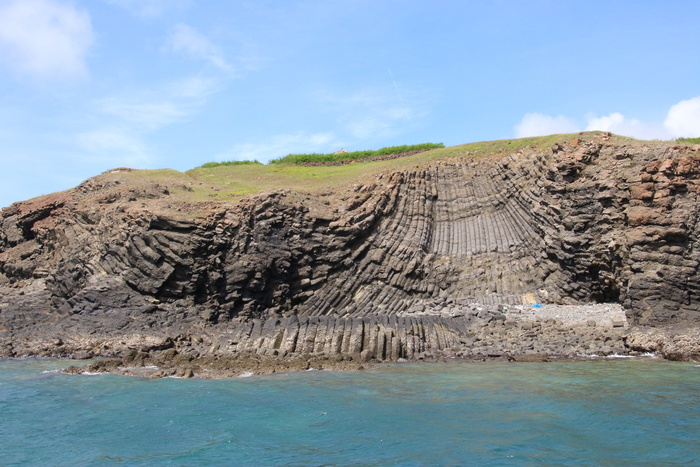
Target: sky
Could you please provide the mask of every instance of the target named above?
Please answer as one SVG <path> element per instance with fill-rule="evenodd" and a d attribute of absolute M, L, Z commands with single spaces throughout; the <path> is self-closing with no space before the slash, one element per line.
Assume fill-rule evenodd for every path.
<path fill-rule="evenodd" d="M 189 169 L 210 161 L 254 159 L 264 162 L 293 153 L 349 151 L 428 142 L 451 144 L 598 129 L 644 139 L 668 139 L 700 136 L 700 2 L 693 0 L 431 0 L 0 0 L 0 206 L 72 187 L 90 177 L 116 167 Z"/>

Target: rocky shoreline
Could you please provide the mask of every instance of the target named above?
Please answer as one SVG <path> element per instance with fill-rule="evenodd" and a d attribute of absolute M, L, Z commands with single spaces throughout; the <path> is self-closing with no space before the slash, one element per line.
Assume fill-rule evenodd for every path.
<path fill-rule="evenodd" d="M 310 358 L 300 357 L 285 358 L 281 357 L 267 357 L 251 354 L 228 357 L 192 357 L 170 349 L 166 351 L 150 352 L 135 351 L 123 358 L 101 359 L 86 365 L 72 366 L 63 371 L 69 374 L 92 374 L 107 373 L 133 377 L 156 378 L 169 377 L 215 379 L 299 371 L 326 370 L 344 371 L 363 370 L 375 365 L 375 363 L 317 357 Z"/>
<path fill-rule="evenodd" d="M 553 350 L 548 353 L 523 351 L 511 353 L 504 350 L 503 346 L 475 353 L 463 348 L 437 352 L 433 354 L 425 354 L 410 360 L 400 358 L 394 361 L 383 361 L 372 359 L 367 361 L 355 360 L 351 356 L 333 358 L 305 355 L 292 357 L 262 356 L 250 353 L 228 357 L 213 356 L 193 357 L 185 353 L 181 354 L 173 349 L 145 352 L 133 351 L 123 358 L 105 358 L 83 365 L 72 365 L 63 372 L 73 375 L 107 373 L 133 377 L 152 378 L 170 377 L 216 379 L 288 372 L 321 370 L 340 371 L 360 371 L 388 363 L 423 362 L 444 362 L 448 360 L 458 360 L 476 362 L 497 361 L 522 362 L 545 362 L 568 360 L 584 360 L 604 358 L 646 357 L 677 361 L 700 361 L 700 355 L 696 350 L 700 341 L 700 330 L 673 333 L 657 329 L 640 329 L 625 333 L 611 333 L 603 337 L 604 345 L 602 352 L 590 354 L 580 353 L 559 353 L 555 345 L 547 345 Z M 508 349 L 513 350 L 513 343 L 505 342 Z"/>
<path fill-rule="evenodd" d="M 222 346 L 223 341 L 230 343 L 235 333 L 201 336 L 179 336 L 162 341 L 131 338 L 126 349 L 119 349 L 113 341 L 102 343 L 103 349 L 95 348 L 90 356 L 101 356 L 99 360 L 87 365 L 70 367 L 67 372 L 72 374 L 93 373 L 108 373 L 141 377 L 225 378 L 251 374 L 266 374 L 291 371 L 322 370 L 362 370 L 385 362 L 427 361 L 432 362 L 456 359 L 475 361 L 502 360 L 518 362 L 545 362 L 554 360 L 653 355 L 670 360 L 700 361 L 700 328 L 654 328 L 631 326 L 626 321 L 624 308 L 616 304 L 563 306 L 551 305 L 485 307 L 477 305 L 466 307 L 453 306 L 436 312 L 431 318 L 440 317 L 439 326 L 446 326 L 441 331 L 433 329 L 435 339 L 423 336 L 417 341 L 410 341 L 408 333 L 401 339 L 388 340 L 395 350 L 387 349 L 385 336 L 381 351 L 364 345 L 371 342 L 370 326 L 356 319 L 355 326 L 334 327 L 329 334 L 317 337 L 331 345 L 318 347 L 316 339 L 312 342 L 289 332 L 296 322 L 278 322 L 264 333 L 265 323 L 260 324 L 257 338 L 249 336 L 245 342 L 239 332 L 236 345 L 240 350 Z M 413 317 L 413 332 L 428 327 L 430 314 Z M 43 352 L 54 357 L 61 346 L 66 353 L 72 344 L 65 342 L 53 342 L 58 345 Z M 84 357 L 84 350 L 61 356 Z M 390 331 L 396 336 L 401 325 Z M 439 315 L 445 309 L 448 316 Z"/>

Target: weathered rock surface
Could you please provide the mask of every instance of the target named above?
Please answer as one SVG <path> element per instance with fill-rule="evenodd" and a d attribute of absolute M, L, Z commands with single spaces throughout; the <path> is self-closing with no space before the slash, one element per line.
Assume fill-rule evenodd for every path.
<path fill-rule="evenodd" d="M 346 192 L 308 195 L 284 190 L 259 193 L 234 205 L 170 202 L 170 187 L 153 182 L 131 187 L 117 170 L 91 179 L 72 190 L 12 205 L 0 215 L 0 355 L 124 355 L 131 351 L 189 350 L 202 357 L 251 353 L 273 357 L 309 356 L 388 360 L 445 354 L 470 355 L 612 353 L 630 351 L 623 338 L 627 325 L 700 327 L 698 228 L 700 147 L 612 140 L 600 135 L 583 135 L 545 151 L 523 150 L 497 158 L 458 157 L 381 175 Z M 516 325 L 506 319 L 479 316 L 475 303 L 491 313 L 498 306 L 524 303 L 533 302 L 566 305 L 617 302 L 627 311 L 625 323 L 597 322 L 594 316 L 564 325 L 537 315 Z M 684 352 L 697 355 L 691 344 Z"/>
<path fill-rule="evenodd" d="M 683 328 L 673 327 L 671 328 L 654 329 L 646 328 L 632 329 L 625 337 L 626 345 L 632 349 L 637 351 L 658 353 L 667 359 L 683 361 L 688 360 L 700 361 L 700 328 L 696 327 L 692 328 Z"/>

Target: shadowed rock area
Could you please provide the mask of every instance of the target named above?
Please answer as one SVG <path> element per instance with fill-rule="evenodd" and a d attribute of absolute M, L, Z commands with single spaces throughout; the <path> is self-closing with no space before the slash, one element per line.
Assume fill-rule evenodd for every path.
<path fill-rule="evenodd" d="M 144 179 L 135 184 L 126 169 L 91 178 L 74 189 L 15 204 L 3 210 L 0 220 L 0 355 L 128 356 L 145 351 L 152 359 L 169 350 L 192 360 L 256 355 L 267 358 L 331 359 L 336 362 L 434 358 L 441 356 L 499 357 L 593 354 L 663 351 L 678 333 L 691 335 L 673 358 L 695 358 L 699 353 L 695 329 L 700 325 L 698 233 L 700 146 L 630 140 L 597 133 L 563 137 L 549 149 L 526 147 L 485 157 L 470 152 L 416 163 L 415 167 L 385 170 L 351 185 L 310 193 L 286 189 L 262 192 L 231 203 L 183 200 L 172 196 L 179 186 Z M 530 304 L 579 306 L 576 321 L 541 315 Z M 602 320 L 586 306 L 606 303 L 619 305 Z M 652 330 L 666 337 L 641 339 Z"/>

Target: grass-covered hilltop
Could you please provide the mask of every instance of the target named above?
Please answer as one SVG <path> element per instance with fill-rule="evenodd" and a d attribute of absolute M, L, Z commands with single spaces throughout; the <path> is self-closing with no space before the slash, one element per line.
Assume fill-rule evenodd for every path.
<path fill-rule="evenodd" d="M 52 355 L 116 357 L 95 370 L 158 366 L 154 376 L 222 376 L 252 369 L 263 372 L 281 368 L 355 367 L 372 362 L 446 357 L 528 359 L 656 352 L 670 359 L 700 359 L 700 202 L 700 147 L 696 140 L 642 141 L 597 131 L 440 147 L 433 144 L 329 155 L 289 156 L 266 165 L 254 162 L 212 163 L 188 171 L 115 169 L 89 179 L 73 189 L 20 202 L 2 210 L 0 221 L 0 356 Z"/>
<path fill-rule="evenodd" d="M 268 164 L 248 160 L 238 161 L 209 162 L 183 173 L 168 169 L 154 170 L 135 170 L 127 172 L 117 169 L 100 176 L 110 178 L 125 178 L 135 182 L 148 180 L 158 183 L 166 183 L 170 180 L 174 184 L 171 195 L 176 199 L 198 201 L 213 201 L 238 200 L 243 196 L 265 190 L 284 189 L 313 192 L 328 187 L 341 187 L 347 184 L 360 183 L 383 172 L 425 165 L 435 161 L 448 160 L 463 157 L 476 160 L 483 158 L 496 158 L 525 149 L 545 149 L 558 142 L 576 137 L 586 139 L 593 137 L 599 133 L 590 132 L 579 135 L 561 135 L 472 143 L 445 148 L 443 144 L 430 143 L 382 148 L 375 151 L 362 151 L 319 154 L 289 155 L 272 161 Z M 403 157 L 369 160 L 377 156 L 386 156 L 399 155 Z M 611 136 L 622 141 L 632 140 L 624 137 Z M 351 161 L 351 164 L 332 164 L 340 161 Z"/>
<path fill-rule="evenodd" d="M 373 150 L 355 151 L 349 152 L 342 149 L 336 152 L 328 154 L 290 154 L 282 158 L 272 160 L 271 163 L 280 164 L 287 164 L 324 163 L 346 161 L 364 160 L 384 156 L 391 156 L 395 155 L 402 156 L 411 155 L 432 149 L 444 148 L 444 143 L 423 143 L 425 144 L 408 145 L 385 147 L 378 150 Z"/>
<path fill-rule="evenodd" d="M 400 157 L 415 154 L 432 149 L 440 148 L 444 148 L 444 144 L 440 143 L 423 143 L 425 144 L 394 146 L 392 147 L 385 147 L 378 150 L 374 150 L 354 151 L 350 152 L 342 149 L 333 153 L 325 154 L 314 153 L 304 154 L 290 154 L 284 157 L 271 160 L 269 164 L 289 164 L 293 165 L 316 164 L 326 164 L 336 162 L 348 162 L 374 160 L 379 157 L 386 156 L 393 156 Z M 261 164 L 258 160 L 236 160 L 234 161 L 210 162 L 204 164 L 199 168 L 210 168 L 229 165 L 238 165 Z"/>

